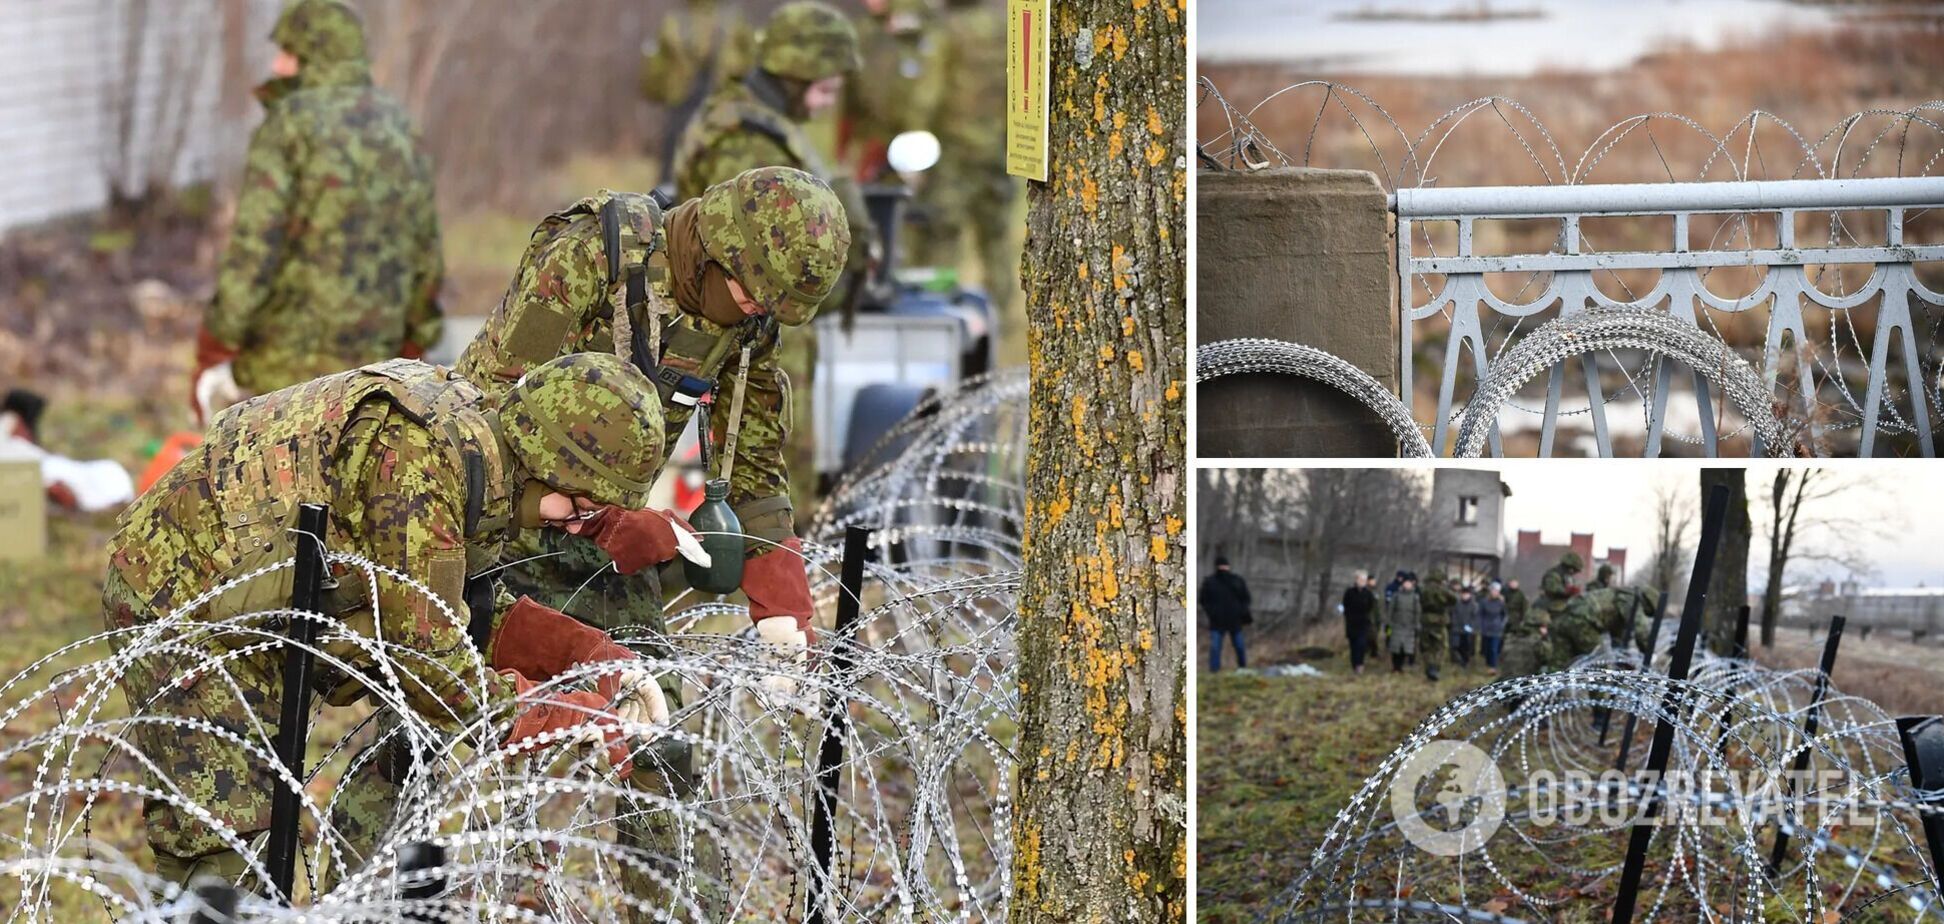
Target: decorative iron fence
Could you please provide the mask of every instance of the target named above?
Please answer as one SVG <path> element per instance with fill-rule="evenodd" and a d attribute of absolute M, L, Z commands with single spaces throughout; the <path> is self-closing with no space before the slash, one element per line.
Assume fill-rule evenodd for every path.
<path fill-rule="evenodd" d="M 1937 406 L 1937 364 L 1920 348 L 1911 304 L 1944 309 L 1944 295 L 1925 286 L 1914 271 L 1918 261 L 1944 261 L 1944 245 L 1907 245 L 1902 231 L 1910 210 L 1944 207 L 1944 177 L 1894 177 L 1826 180 L 1402 189 L 1395 194 L 1402 392 L 1413 395 L 1413 359 L 1426 322 L 1439 317 L 1447 323 L 1431 445 L 1440 454 L 1463 398 L 1455 386 L 1463 352 L 1468 350 L 1476 383 L 1485 383 L 1513 336 L 1505 331 L 1496 354 L 1487 342 L 1488 321 L 1530 318 L 1556 306 L 1562 320 L 1593 309 L 1657 309 L 1664 305 L 1666 319 L 1705 330 L 1709 312 L 1769 312 L 1759 371 L 1772 394 L 1789 344 L 1797 394 L 1782 417 L 1794 422 L 1795 447 L 1764 446 L 1760 430 L 1752 436 L 1753 452 L 1823 452 L 1825 430 L 1846 425 L 1816 411 L 1827 404 L 1848 405 L 1861 429 L 1857 454 L 1869 456 L 1886 427 L 1913 433 L 1924 456 L 1934 454 L 1930 416 Z M 1597 450 L 1602 457 L 1615 454 L 1607 415 L 1610 351 L 1580 352 L 1566 342 L 1548 375 L 1538 454 L 1553 454 L 1569 360 L 1577 358 Z M 1597 252 L 1582 237 L 1582 223 L 1590 218 L 1671 216 L 1672 234 L 1661 249 Z M 1676 360 L 1656 355 L 1646 367 L 1651 385 L 1621 366 L 1629 390 L 1641 391 L 1646 419 L 1645 455 L 1661 455 Z M 1482 219 L 1558 221 L 1554 247 L 1488 255 L 1474 252 L 1474 230 Z M 1747 245 L 1732 249 L 1690 246 L 1691 224 L 1698 215 L 1721 215 L 1745 226 L 1753 216 L 1772 216 L 1774 246 L 1760 246 L 1749 232 L 1735 234 Z M 1857 402 L 1844 375 L 1840 349 L 1818 356 L 1805 308 L 1827 309 L 1831 346 L 1851 335 L 1867 362 L 1864 396 Z M 1713 384 L 1697 369 L 1691 371 L 1702 446 L 1710 457 L 1720 450 Z M 1741 296 L 1719 296 L 1706 285 L 1709 271 L 1728 267 L 1760 268 L 1766 275 Z M 1597 272 L 1659 271 L 1652 287 L 1616 298 L 1595 282 Z M 1832 293 L 1816 284 L 1828 267 L 1871 266 L 1867 282 Z M 1811 212 L 1833 214 L 1828 239 L 1811 243 L 1797 240 L 1797 215 Z M 1456 222 L 1456 252 L 1441 256 L 1418 229 L 1433 221 Z M 1885 233 L 1882 243 L 1859 243 L 1854 213 L 1881 214 Z M 1518 297 L 1500 297 L 1486 282 L 1490 273 L 1527 274 Z M 1853 315 L 1874 302 L 1873 337 L 1865 349 Z M 1489 440 L 1493 455 L 1504 455 L 1494 419 Z M 1890 358 L 1893 348 L 1902 355 L 1893 391 Z M 1498 414 L 1498 407 L 1477 407 L 1466 414 Z"/>

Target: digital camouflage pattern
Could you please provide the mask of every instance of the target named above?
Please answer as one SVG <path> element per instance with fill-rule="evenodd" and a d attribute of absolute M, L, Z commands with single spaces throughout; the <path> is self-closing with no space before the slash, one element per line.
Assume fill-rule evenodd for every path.
<path fill-rule="evenodd" d="M 206 332 L 238 353 L 232 368 L 238 386 L 258 394 L 393 356 L 409 343 L 428 348 L 439 339 L 443 320 L 437 297 L 444 273 L 431 167 L 405 109 L 371 83 L 360 20 L 342 0 L 301 0 L 285 9 L 272 38 L 301 59 L 300 75 L 264 86 L 265 119 L 251 139 L 231 238 L 218 266 L 216 292 L 205 319 Z"/>
<path fill-rule="evenodd" d="M 609 290 L 599 211 L 607 198 L 621 198 L 632 230 L 623 240 L 641 240 L 640 250 L 629 249 L 628 262 L 657 262 L 651 254 L 666 254 L 664 219 L 644 197 L 604 191 L 544 220 L 534 231 L 511 287 L 456 363 L 458 371 L 487 392 L 504 392 L 533 366 L 569 353 L 616 353 L 612 294 Z M 740 347 L 746 342 L 752 347 L 728 502 L 741 512 L 762 503 L 781 504 L 782 525 L 744 515 L 746 530 L 777 543 L 795 534 L 789 523 L 791 472 L 782 452 L 791 439 L 792 383 L 778 363 L 778 335 L 759 336 L 754 327 L 727 329 L 676 307 L 664 263 L 648 282 L 653 296 L 630 321 L 630 330 L 661 329 L 663 367 L 730 385 L 741 373 Z M 578 548 L 575 553 L 509 569 L 508 582 L 532 591 L 565 586 L 570 593 L 609 561 L 592 543 L 563 535 L 546 537 L 547 552 Z M 601 593 L 602 581 L 589 586 L 582 602 L 609 602 L 615 606 L 583 606 L 568 610 L 579 619 L 608 628 L 660 619 L 659 594 L 650 594 L 641 580 L 619 578 L 611 595 Z M 689 423 L 695 408 L 661 393 L 663 445 L 672 445 Z M 540 555 L 543 539 L 530 531 L 520 538 L 518 551 Z M 726 410 L 711 417 L 719 446 L 728 422 Z M 707 364 L 724 335 L 732 339 L 714 367 Z M 691 200 L 676 209 L 700 209 L 703 203 Z M 559 603 L 535 593 L 536 599 L 559 608 Z"/>
<path fill-rule="evenodd" d="M 628 509 L 644 508 L 654 474 L 662 467 L 664 439 L 660 397 L 642 373 L 612 353 L 572 353 L 542 365 L 523 375 L 507 393 L 499 417 L 510 451 L 528 475 L 557 491 Z"/>
<path fill-rule="evenodd" d="M 939 121 L 941 98 L 947 87 L 940 74 L 945 41 L 940 38 L 932 5 L 924 0 L 890 0 L 882 14 L 866 14 L 855 21 L 861 60 L 857 77 L 846 82 L 842 114 L 850 143 L 861 148 L 866 169 L 881 161 L 886 143 L 900 132 L 933 128 Z"/>
<path fill-rule="evenodd" d="M 787 163 L 754 168 L 723 179 L 705 190 L 698 207 L 703 246 L 709 257 L 724 266 L 762 310 L 787 327 L 801 327 L 809 322 L 836 285 L 853 239 L 847 224 L 849 212 L 829 185 L 812 174 Z"/>
<path fill-rule="evenodd" d="M 725 4 L 710 0 L 691 0 L 669 13 L 662 19 L 652 53 L 643 56 L 641 86 L 644 97 L 663 106 L 677 106 L 699 86 L 719 84 L 726 76 L 740 74 L 751 65 L 756 34 L 737 3 Z"/>
<path fill-rule="evenodd" d="M 976 0 L 948 5 L 940 31 L 944 47 L 936 78 L 943 86 L 940 109 L 950 117 L 926 119 L 941 142 L 940 162 L 923 177 L 917 201 L 929 220 L 913 226 L 914 260 L 921 265 L 959 267 L 965 238 L 969 232 L 981 270 L 982 282 L 995 306 L 1009 305 L 1017 288 L 1020 246 L 1015 239 L 1021 227 L 1017 206 L 1023 182 L 1006 171 L 1004 121 L 1007 27 L 1003 3 Z"/>
<path fill-rule="evenodd" d="M 777 8 L 765 24 L 758 44 L 757 66 L 767 73 L 808 84 L 820 80 L 857 71 L 860 65 L 857 33 L 840 10 L 819 0 L 795 0 Z"/>
<path fill-rule="evenodd" d="M 1428 677 L 1435 680 L 1439 677 L 1449 648 L 1449 614 L 1458 599 L 1446 584 L 1446 575 L 1440 570 L 1432 570 L 1419 589 L 1421 612 L 1419 624 L 1418 655 Z"/>
<path fill-rule="evenodd" d="M 491 434 L 490 406 L 477 389 L 442 370 L 407 360 L 326 377 L 250 400 L 218 415 L 205 442 L 125 511 L 109 548 L 111 566 L 103 600 L 110 629 L 152 624 L 195 596 L 227 579 L 291 556 L 295 544 L 287 532 L 300 502 L 324 502 L 332 508 L 326 547 L 355 553 L 418 577 L 457 613 L 464 614 L 464 585 L 469 566 L 497 561 L 511 509 L 512 462 Z M 324 608 L 367 634 L 380 627 L 386 640 L 421 654 L 395 662 L 409 704 L 422 716 L 450 730 L 477 712 L 510 704 L 513 687 L 485 668 L 462 623 L 419 594 L 385 583 L 377 607 L 383 626 L 375 628 L 364 582 L 352 580 L 327 596 Z M 208 656 L 207 640 L 171 657 L 155 656 L 133 666 L 122 682 L 124 692 L 138 711 L 200 717 L 248 735 L 255 722 L 274 732 L 280 707 L 282 654 L 275 647 L 229 661 L 238 689 L 190 672 Z M 141 746 L 191 798 L 242 833 L 266 829 L 272 785 L 260 762 L 225 741 L 147 725 L 136 733 Z M 145 806 L 149 840 L 158 852 L 184 861 L 228 848 L 211 830 L 160 799 Z M 193 617 L 209 621 L 288 604 L 289 569 L 215 599 Z M 461 456 L 477 454 L 487 474 L 480 520 L 498 527 L 466 532 L 467 482 Z M 328 672 L 319 687 L 333 704 L 345 704 L 363 694 L 355 680 Z M 481 678 L 490 700 L 479 704 L 456 678 Z M 356 665 L 367 657 L 347 641 L 325 648 Z"/>
<path fill-rule="evenodd" d="M 302 502 L 331 506 L 326 548 L 357 554 L 420 579 L 446 607 L 392 582 L 383 582 L 375 609 L 363 580 L 345 580 L 327 590 L 322 608 L 358 633 L 416 653 L 392 662 L 408 706 L 438 727 L 455 732 L 483 712 L 509 708 L 516 694 L 510 681 L 489 669 L 468 632 L 467 577 L 499 562 L 512 521 L 515 490 L 526 475 L 495 427 L 496 402 L 448 369 L 396 360 L 322 378 L 253 399 L 219 414 L 205 441 L 126 511 L 112 542 L 104 606 L 112 630 L 153 624 L 187 601 L 226 580 L 288 558 L 295 550 L 289 529 Z M 281 702 L 282 653 L 274 648 L 229 657 L 237 689 L 192 671 L 212 654 L 235 647 L 221 640 L 198 639 L 176 654 L 147 657 L 125 675 L 123 691 L 139 711 L 200 717 L 248 735 L 258 722 L 273 735 Z M 265 829 L 274 785 L 259 761 L 228 741 L 155 725 L 138 732 L 138 742 L 197 803 L 245 835 Z M 610 406 L 612 393 L 645 393 L 645 380 L 611 357 L 571 357 L 535 368 L 536 378 L 556 381 L 555 369 L 604 368 L 603 379 L 571 375 L 581 386 L 574 396 L 551 384 L 546 393 L 566 421 L 634 411 Z M 188 869 L 194 859 L 234 849 L 166 800 L 152 800 L 144 807 L 149 839 L 168 869 Z M 395 799 L 376 761 L 369 777 L 350 778 L 337 808 L 345 830 L 356 838 L 375 838 L 389 822 Z M 287 568 L 217 597 L 192 616 L 210 621 L 288 605 L 292 576 Z M 317 686 L 328 704 L 345 706 L 367 694 L 360 679 L 324 666 Z M 604 447 L 594 461 L 639 481 L 660 464 Z M 349 640 L 324 644 L 324 651 L 353 665 L 367 665 L 369 656 Z M 489 593 L 495 620 L 513 598 Z M 510 429 L 506 441 L 521 442 L 527 433 Z M 642 415 L 633 429 L 646 429 L 653 419 Z M 615 388 L 612 380 L 629 377 L 634 385 Z"/>
<path fill-rule="evenodd" d="M 766 167 L 791 167 L 817 177 L 834 192 L 842 208 L 842 221 L 846 230 L 844 260 L 836 270 L 859 275 L 869 268 L 871 242 L 876 236 L 856 183 L 834 171 L 798 119 L 790 115 L 789 107 L 776 83 L 759 71 L 715 90 L 683 135 L 676 158 L 677 197 L 684 200 L 702 197 L 710 187 L 731 180 L 748 171 Z"/>
<path fill-rule="evenodd" d="M 816 191 L 800 180 L 788 186 L 768 179 L 759 184 L 747 177 L 777 175 L 776 167 L 793 167 L 814 177 L 822 177 L 823 164 L 800 127 L 773 112 L 754 118 L 787 126 L 788 143 L 779 146 L 771 134 L 741 124 L 709 139 L 702 134 L 741 107 L 747 87 L 740 84 L 717 94 L 690 136 L 692 154 L 682 168 L 684 188 L 701 182 L 704 247 L 740 281 L 748 277 L 764 289 L 750 288 L 749 294 L 764 306 L 775 305 L 779 321 L 792 324 L 776 353 L 778 368 L 796 387 L 788 426 L 797 436 L 783 444 L 790 468 L 799 473 L 795 500 L 807 509 L 815 498 L 815 435 L 812 402 L 818 353 L 817 332 L 808 322 L 846 271 L 856 286 L 868 265 L 868 242 L 874 234 L 855 186 L 846 180 Z M 773 204 L 770 210 L 787 214 L 790 199 L 817 204 L 800 224 L 760 219 L 744 222 L 746 196 L 758 194 Z M 765 230 L 774 222 L 785 240 L 811 239 L 824 242 L 820 252 L 792 258 L 765 244 L 776 235 Z M 823 293 L 814 303 L 808 297 L 821 289 Z"/>
<path fill-rule="evenodd" d="M 1501 661 L 1502 676 L 1515 677 L 1539 673 L 1551 658 L 1550 616 L 1545 610 L 1532 608 L 1524 590 L 1507 587 L 1504 592 L 1508 613 L 1507 629 Z"/>
<path fill-rule="evenodd" d="M 1542 576 L 1539 601 L 1534 611 L 1544 613 L 1550 626 L 1548 636 L 1550 643 L 1546 666 L 1550 670 L 1562 670 L 1576 655 L 1571 651 L 1585 641 L 1581 626 L 1568 627 L 1568 612 L 1576 609 L 1580 612 L 1570 621 L 1583 622 L 1590 627 L 1594 625 L 1590 612 L 1573 579 L 1584 567 L 1583 559 L 1575 552 L 1564 553 L 1559 562 Z M 1565 637 L 1569 631 L 1574 635 L 1571 639 Z"/>

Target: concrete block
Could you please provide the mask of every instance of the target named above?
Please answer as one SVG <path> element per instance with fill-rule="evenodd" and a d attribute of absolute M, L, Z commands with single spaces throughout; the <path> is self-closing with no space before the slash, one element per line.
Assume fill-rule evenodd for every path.
<path fill-rule="evenodd" d="M 1309 345 L 1339 355 L 1394 390 L 1399 386 L 1389 211 L 1378 179 L 1367 171 L 1279 168 L 1252 172 L 1198 171 L 1197 180 L 1196 334 L 1198 343 L 1241 337 L 1262 337 Z M 1282 376 L 1232 376 L 1202 385 L 1198 395 L 1198 454 L 1205 457 L 1392 457 L 1398 449 L 1387 427 L 1373 413 L 1329 386 Z"/>

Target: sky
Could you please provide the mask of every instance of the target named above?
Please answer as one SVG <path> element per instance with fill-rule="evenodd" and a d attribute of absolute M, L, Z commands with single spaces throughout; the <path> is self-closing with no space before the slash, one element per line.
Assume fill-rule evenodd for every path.
<path fill-rule="evenodd" d="M 1564 544 L 1572 531 L 1593 531 L 1596 554 L 1614 545 L 1629 548 L 1630 565 L 1645 564 L 1653 549 L 1656 527 L 1653 508 L 1656 487 L 1664 483 L 1681 490 L 1696 510 L 1696 523 L 1689 535 L 1690 544 L 1698 537 L 1700 500 L 1698 466 L 1666 460 L 1648 462 L 1555 459 L 1500 463 L 1497 468 L 1512 492 L 1505 509 L 1506 548 L 1511 548 L 1519 529 L 1541 528 L 1546 543 Z M 1877 574 L 1863 578 L 1872 586 L 1944 586 L 1944 493 L 1928 487 L 1932 483 L 1910 463 L 1851 461 L 1832 465 L 1839 478 L 1856 485 L 1835 503 L 1838 514 L 1860 521 L 1865 527 L 1841 537 L 1821 527 L 1802 534 L 1797 543 L 1832 548 L 1843 542 L 1855 545 L 1875 564 Z M 1750 556 L 1750 582 L 1757 585 L 1766 580 L 1765 512 L 1767 491 L 1776 467 L 1752 461 L 1748 466 L 1749 507 L 1757 535 Z M 1790 567 L 1789 582 L 1793 584 L 1819 576 L 1846 577 L 1831 566 L 1813 562 Z"/>

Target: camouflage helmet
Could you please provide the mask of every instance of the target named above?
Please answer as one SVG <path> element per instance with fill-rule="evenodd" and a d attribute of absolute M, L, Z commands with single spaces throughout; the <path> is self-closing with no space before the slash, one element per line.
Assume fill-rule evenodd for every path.
<path fill-rule="evenodd" d="M 1602 563 L 1597 570 L 1597 579 L 1601 581 L 1607 581 L 1611 579 L 1615 572 L 1613 566 L 1609 563 Z"/>
<path fill-rule="evenodd" d="M 366 48 L 363 23 L 358 13 L 343 0 L 296 0 L 284 9 L 270 36 L 276 45 L 297 57 L 300 62 L 312 65 L 366 60 Z"/>
<path fill-rule="evenodd" d="M 700 198 L 698 224 L 706 256 L 722 265 L 763 311 L 789 327 L 807 323 L 836 284 L 846 264 L 851 237 L 843 205 L 827 184 L 807 172 L 788 167 L 761 167 L 709 187 Z"/>
<path fill-rule="evenodd" d="M 818 0 L 796 0 L 779 7 L 773 12 L 762 30 L 757 51 L 757 64 L 764 71 L 778 76 L 808 83 L 857 70 L 860 66 L 857 34 L 848 17 L 836 8 Z"/>
<path fill-rule="evenodd" d="M 1577 573 L 1583 569 L 1584 563 L 1580 555 L 1573 551 L 1567 551 L 1561 558 L 1559 564 L 1569 573 Z"/>
<path fill-rule="evenodd" d="M 506 394 L 498 414 L 505 441 L 528 476 L 564 494 L 586 497 L 598 503 L 634 508 L 644 506 L 653 477 L 661 465 L 664 436 L 661 403 L 654 386 L 632 365 L 609 353 L 569 354 L 529 369 Z"/>

